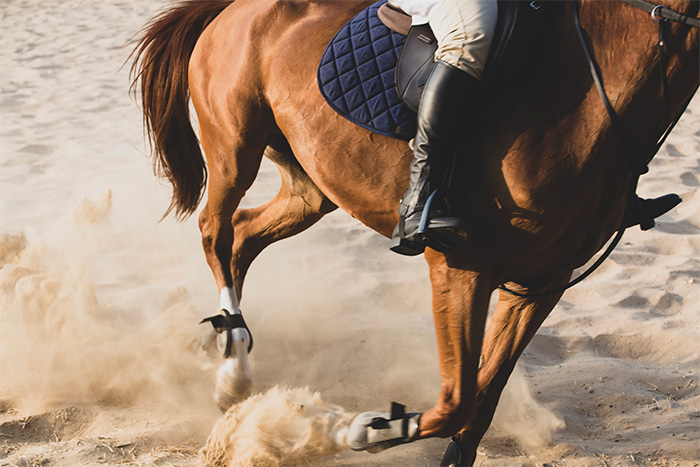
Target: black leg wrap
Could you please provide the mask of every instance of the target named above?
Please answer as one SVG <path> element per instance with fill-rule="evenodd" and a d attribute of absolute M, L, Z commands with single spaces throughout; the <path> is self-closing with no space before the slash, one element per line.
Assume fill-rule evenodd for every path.
<path fill-rule="evenodd" d="M 227 333 L 226 345 L 223 357 L 227 358 L 231 356 L 232 339 L 230 333 L 232 329 L 243 328 L 247 330 L 250 337 L 250 342 L 248 348 L 248 352 L 252 351 L 253 343 L 253 339 L 252 334 L 246 324 L 242 314 L 232 314 L 223 308 L 220 314 L 203 319 L 199 324 L 210 322 L 218 334 Z"/>

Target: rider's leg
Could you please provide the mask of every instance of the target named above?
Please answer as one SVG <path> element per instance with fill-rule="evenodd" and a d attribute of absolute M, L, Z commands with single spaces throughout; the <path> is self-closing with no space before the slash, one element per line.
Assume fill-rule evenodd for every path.
<path fill-rule="evenodd" d="M 478 95 L 479 83 L 477 79 L 444 62 L 436 62 L 423 92 L 418 115 L 418 127 L 414 143 L 414 156 L 410 167 L 409 184 L 399 207 L 400 220 L 392 236 L 392 251 L 405 255 L 420 254 L 426 245 L 426 234 L 419 229 L 424 208 L 431 193 L 443 184 L 447 167 L 459 146 L 464 147 L 461 136 L 472 124 L 466 116 L 465 107 Z M 466 238 L 467 225 L 463 219 L 452 217 L 444 217 L 433 209 L 428 215 L 429 223 L 426 227 L 433 232 L 440 231 L 442 235 L 456 244 L 463 242 Z"/>
<path fill-rule="evenodd" d="M 466 240 L 466 221 L 454 217 L 445 217 L 435 209 L 430 209 L 427 218 L 426 230 L 421 228 L 421 217 L 428 198 L 432 192 L 443 184 L 447 169 L 457 152 L 466 148 L 464 134 L 476 126 L 478 119 L 478 103 L 481 96 L 479 81 L 484 68 L 497 18 L 497 3 L 490 0 L 447 0 L 433 12 L 430 22 L 439 44 L 436 54 L 436 63 L 424 89 L 418 115 L 418 126 L 414 144 L 414 156 L 410 170 L 409 184 L 399 209 L 400 219 L 392 236 L 392 250 L 398 253 L 408 255 L 420 254 L 426 245 L 442 251 Z"/>

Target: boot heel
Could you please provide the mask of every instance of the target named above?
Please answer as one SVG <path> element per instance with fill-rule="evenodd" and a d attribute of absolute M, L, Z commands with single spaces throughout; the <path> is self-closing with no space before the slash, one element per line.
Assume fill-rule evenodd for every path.
<path fill-rule="evenodd" d="M 423 253 L 425 248 L 424 235 L 415 233 L 407 238 L 405 229 L 406 225 L 406 219 L 401 216 L 392 234 L 390 245 L 390 250 L 396 253 L 407 256 L 415 256 Z"/>
<path fill-rule="evenodd" d="M 391 239 L 390 250 L 396 253 L 407 256 L 415 256 L 419 255 L 423 253 L 425 248 L 425 244 L 417 243 L 407 239 L 403 238 L 397 238 L 395 237 Z"/>

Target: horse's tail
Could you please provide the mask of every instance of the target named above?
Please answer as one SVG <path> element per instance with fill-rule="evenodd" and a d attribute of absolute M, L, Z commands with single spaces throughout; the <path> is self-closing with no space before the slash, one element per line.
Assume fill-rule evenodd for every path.
<path fill-rule="evenodd" d="M 174 210 L 178 218 L 187 217 L 195 211 L 203 195 L 207 178 L 207 168 L 199 146 L 198 139 L 192 127 L 189 116 L 188 68 L 191 55 L 198 39 L 208 24 L 234 0 L 186 0 L 155 17 L 142 29 L 132 56 L 134 60 L 131 68 L 132 90 L 135 94 L 139 84 L 143 110 L 144 124 L 154 155 L 154 171 L 157 176 L 166 177 L 173 185 L 173 194 L 170 205 L 164 217 Z"/>

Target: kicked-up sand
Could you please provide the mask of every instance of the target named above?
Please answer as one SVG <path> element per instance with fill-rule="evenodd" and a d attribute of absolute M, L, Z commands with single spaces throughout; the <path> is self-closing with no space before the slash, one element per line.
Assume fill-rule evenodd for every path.
<path fill-rule="evenodd" d="M 196 220 L 158 222 L 168 203 L 171 188 L 153 177 L 137 105 L 128 98 L 128 68 L 119 69 L 132 49 L 124 45 L 164 2 L 152 0 L 112 2 L 9 0 L 0 5 L 0 69 L 2 87 L 0 91 L 0 466 L 203 465 L 430 466 L 438 464 L 447 441 L 427 440 L 373 454 L 351 452 L 329 434 L 358 412 L 387 409 L 394 399 L 416 412 L 432 407 L 439 385 L 427 270 L 422 258 L 403 258 L 388 252 L 386 240 L 338 211 L 302 235 L 269 247 L 250 269 L 241 306 L 256 339 L 251 361 L 255 378 L 252 397 L 222 416 L 210 396 L 218 360 L 202 352 L 200 342 L 208 330 L 197 321 L 216 312 L 219 297 L 202 253 Z M 700 98 L 696 98 L 639 185 L 645 198 L 677 191 L 685 202 L 659 220 L 656 228 L 646 233 L 633 228 L 601 269 L 581 284 L 567 292 L 526 351 L 502 399 L 492 427 L 479 449 L 477 466 L 700 466 Z M 244 205 L 261 205 L 277 192 L 277 171 L 266 162 Z"/>

